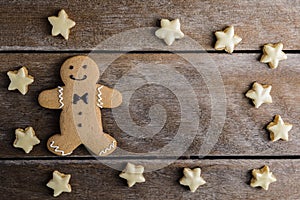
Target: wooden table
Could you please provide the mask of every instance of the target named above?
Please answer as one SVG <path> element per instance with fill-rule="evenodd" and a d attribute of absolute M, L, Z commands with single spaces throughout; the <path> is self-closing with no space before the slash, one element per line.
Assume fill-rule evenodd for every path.
<path fill-rule="evenodd" d="M 170 1 L 85 1 L 53 1 L 32 0 L 28 1 L 0 1 L 0 70 L 0 98 L 1 102 L 0 137 L 0 191 L 1 199 L 53 199 L 51 189 L 46 187 L 46 183 L 51 179 L 53 170 L 71 174 L 72 192 L 61 195 L 55 199 L 241 199 L 300 199 L 300 125 L 299 121 L 300 111 L 300 78 L 300 1 L 279 0 L 227 1 L 182 1 L 178 0 Z M 52 135 L 59 132 L 59 110 L 50 110 L 40 107 L 37 101 L 38 94 L 43 90 L 57 87 L 62 84 L 59 74 L 60 66 L 68 57 L 81 54 L 100 58 L 97 62 L 109 66 L 101 77 L 100 82 L 113 88 L 122 77 L 137 66 L 171 66 L 190 83 L 195 93 L 199 109 L 199 134 L 185 133 L 181 137 L 182 142 L 193 141 L 177 160 L 173 152 L 160 155 L 146 152 L 159 151 L 173 141 L 179 129 L 182 112 L 181 103 L 173 92 L 165 87 L 148 83 L 135 92 L 130 100 L 129 108 L 132 119 L 126 119 L 129 123 L 133 122 L 142 127 L 150 123 L 149 108 L 155 104 L 159 104 L 165 108 L 166 122 L 157 134 L 143 138 L 138 138 L 123 130 L 115 121 L 114 109 L 102 109 L 104 130 L 117 139 L 120 148 L 129 152 L 144 153 L 149 156 L 114 156 L 96 159 L 82 146 L 74 151 L 72 155 L 67 157 L 58 157 L 50 153 L 46 147 L 47 139 Z M 180 19 L 184 34 L 202 46 L 204 50 L 186 49 L 176 52 L 187 39 L 176 41 L 171 53 L 159 49 L 147 51 L 141 50 L 121 55 L 109 65 L 109 57 L 120 52 L 122 48 L 108 51 L 111 46 L 94 50 L 100 44 L 114 36 L 137 28 L 156 27 L 160 18 Z M 218 103 L 210 98 L 214 88 L 208 88 L 206 78 L 195 70 L 195 66 L 178 54 L 190 56 L 204 55 L 208 57 L 213 60 L 223 82 L 225 98 L 219 100 L 225 104 L 226 117 L 220 133 L 208 154 L 201 152 L 201 148 L 205 143 L 212 116 L 213 105 Z M 145 164 L 146 169 L 170 162 L 171 164 L 163 168 L 145 173 L 146 182 L 128 189 L 126 181 L 118 177 L 119 172 L 104 163 L 116 164 L 122 168 L 128 162 Z M 229 25 L 234 25 L 236 33 L 243 39 L 232 55 L 213 49 L 215 38 L 213 33 Z M 16 91 L 8 91 L 9 80 L 6 71 L 17 69 L 25 65 L 36 79 L 25 96 Z M 51 37 L 51 26 L 47 20 L 48 16 L 56 15 L 62 7 L 76 23 L 67 42 L 61 36 Z M 254 81 L 272 85 L 273 103 L 256 109 L 244 95 Z M 265 64 L 259 62 L 264 43 L 282 42 L 288 59 L 281 62 L 279 68 L 272 70 Z M 41 142 L 28 154 L 12 146 L 15 137 L 14 129 L 33 126 Z M 276 114 L 280 114 L 284 120 L 294 125 L 290 135 L 290 141 L 271 142 L 266 127 Z M 249 187 L 252 169 L 261 167 L 266 163 L 277 178 L 277 182 L 271 184 L 269 191 Z M 177 182 L 182 176 L 183 167 L 202 167 L 202 177 L 208 182 L 193 193 Z M 146 39 L 140 43 L 147 45 L 154 41 L 165 47 L 164 43 L 153 36 L 153 41 Z M 105 55 L 108 60 L 101 60 Z"/>

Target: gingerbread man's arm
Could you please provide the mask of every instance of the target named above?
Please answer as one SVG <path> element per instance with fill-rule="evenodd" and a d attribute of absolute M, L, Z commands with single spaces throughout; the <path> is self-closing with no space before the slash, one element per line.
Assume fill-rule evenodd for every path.
<path fill-rule="evenodd" d="M 38 100 L 39 104 L 43 107 L 51 109 L 61 109 L 63 106 L 62 95 L 63 87 L 60 87 L 58 88 L 47 90 L 42 91 L 39 95 Z"/>
<path fill-rule="evenodd" d="M 97 84 L 97 89 L 98 99 L 99 97 L 99 91 L 100 89 L 101 99 L 102 97 L 101 103 L 102 101 L 102 107 L 105 108 L 114 108 L 119 106 L 122 102 L 122 95 L 118 90 L 110 88 L 106 86 L 99 84 Z"/>

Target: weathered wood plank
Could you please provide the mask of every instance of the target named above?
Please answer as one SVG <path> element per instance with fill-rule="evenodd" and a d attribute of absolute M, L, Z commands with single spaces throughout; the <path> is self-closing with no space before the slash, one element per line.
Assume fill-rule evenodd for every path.
<path fill-rule="evenodd" d="M 244 39 L 236 49 L 239 50 L 259 50 L 263 44 L 267 43 L 280 41 L 284 43 L 284 49 L 293 50 L 300 50 L 299 38 L 300 40 L 300 17 L 298 13 L 300 9 L 300 1 L 278 0 L 234 2 L 228 1 L 215 1 L 211 0 L 201 1 L 194 0 L 186 1 L 131 1 L 131 0 L 112 2 L 108 0 L 100 1 L 80 1 L 76 0 L 64 1 L 57 0 L 49 2 L 40 0 L 36 1 L 31 0 L 18 2 L 14 1 L 4 1 L 0 2 L 0 28 L 1 32 L 0 45 L 0 50 L 22 50 L 26 49 L 57 50 L 61 49 L 86 50 L 94 49 L 98 44 L 113 35 L 136 28 L 147 27 L 156 27 L 160 18 L 180 18 L 182 25 L 182 29 L 184 33 L 197 41 L 205 49 L 212 50 L 215 39 L 213 33 L 224 28 L 229 25 L 235 25 L 237 34 Z M 47 20 L 47 16 L 57 15 L 58 11 L 63 8 L 66 10 L 69 15 L 77 24 L 72 30 L 69 41 L 65 41 L 62 37 L 51 37 L 51 26 Z M 148 40 L 140 42 L 150 42 Z"/>
<path fill-rule="evenodd" d="M 73 192 L 60 195 L 57 199 L 162 199 L 242 199 L 300 199 L 299 189 L 300 185 L 299 181 L 300 175 L 300 161 L 296 160 L 269 160 L 265 161 L 259 160 L 180 160 L 164 168 L 154 171 L 143 173 L 147 182 L 134 185 L 132 188 L 128 188 L 125 180 L 118 177 L 119 171 L 102 164 L 100 161 L 70 161 L 55 160 L 51 161 L 45 160 L 41 161 L 0 161 L 0 193 L 3 199 L 52 199 L 52 190 L 46 187 L 46 183 L 52 178 L 52 171 L 57 170 L 72 175 L 70 182 Z M 269 190 L 265 191 L 260 188 L 253 188 L 249 186 L 251 178 L 251 170 L 254 168 L 260 168 L 265 164 L 269 165 L 270 169 L 277 178 L 277 182 L 271 184 Z M 181 186 L 178 182 L 183 175 L 181 170 L 185 167 L 201 167 L 202 171 L 202 176 L 208 183 L 200 187 L 195 193 L 191 193 L 187 187 Z M 166 161 L 156 160 L 146 162 L 146 168 L 154 165 L 158 165 Z M 109 161 L 119 166 L 121 170 L 126 164 L 126 161 L 119 160 Z M 144 160 L 131 160 L 129 161 L 138 164 L 145 164 Z"/>
<path fill-rule="evenodd" d="M 288 54 L 288 60 L 280 63 L 279 69 L 271 70 L 266 65 L 257 61 L 259 54 L 235 54 L 231 55 L 223 54 L 186 54 L 190 56 L 210 57 L 218 68 L 224 83 L 226 98 L 226 119 L 222 133 L 214 137 L 206 132 L 210 125 L 212 108 L 211 93 L 205 81 L 205 77 L 196 70 L 197 66 L 203 66 L 199 63 L 193 66 L 177 54 L 126 54 L 115 60 L 103 73 L 100 82 L 109 86 L 118 85 L 122 78 L 127 77 L 122 93 L 127 94 L 129 90 L 133 90 L 136 83 L 140 84 L 131 97 L 129 103 L 130 117 L 116 121 L 118 116 L 122 114 L 123 110 L 129 110 L 124 102 L 119 110 L 102 109 L 104 130 L 114 136 L 118 141 L 120 148 L 129 152 L 142 153 L 153 156 L 175 156 L 174 151 L 181 155 L 203 155 L 207 153 L 201 150 L 203 143 L 207 144 L 211 142 L 209 155 L 299 155 L 299 134 L 300 98 L 299 91 L 300 81 L 299 77 L 300 69 L 300 54 Z M 0 123 L 1 157 L 46 156 L 53 156 L 46 148 L 46 141 L 52 135 L 59 132 L 59 110 L 48 110 L 40 107 L 37 102 L 37 96 L 43 90 L 57 87 L 62 84 L 59 75 L 60 67 L 63 61 L 74 54 L 57 54 L 0 54 L 0 105 L 1 116 Z M 9 80 L 6 74 L 8 70 L 16 69 L 22 65 L 27 66 L 30 74 L 35 77 L 35 83 L 30 86 L 29 93 L 24 96 L 15 91 L 7 91 Z M 41 142 L 29 155 L 25 155 L 21 150 L 11 147 L 14 140 L 14 129 L 33 125 Z M 256 109 L 244 95 L 254 81 L 273 85 L 271 94 L 274 102 Z M 290 135 L 290 141 L 271 142 L 265 127 L 272 120 L 275 114 L 280 114 L 284 120 L 294 125 Z M 193 134 L 187 127 L 183 134 L 178 134 L 183 115 L 181 110 L 183 105 L 192 105 L 193 100 L 198 104 L 200 112 L 199 117 L 199 133 L 195 138 Z M 149 108 L 157 103 L 165 108 L 167 119 L 165 124 L 161 114 L 157 115 L 162 123 L 152 127 L 156 134 L 146 132 L 144 126 L 150 124 Z M 176 73 L 182 75 L 195 93 L 196 99 L 186 99 L 188 102 L 180 100 L 181 91 L 187 88 L 185 83 L 169 74 L 175 69 Z M 182 143 L 193 141 L 186 152 L 180 148 L 176 150 L 163 153 L 162 148 L 174 141 L 176 137 Z M 102 71 L 113 55 L 105 54 L 92 54 L 91 56 L 97 61 Z M 169 81 L 169 85 L 151 84 L 151 73 L 153 78 L 162 77 Z M 89 155 L 83 147 L 76 150 L 73 154 L 78 156 Z M 135 124 L 141 128 L 139 132 L 133 130 Z M 206 78 L 216 80 L 217 76 L 213 75 Z M 177 93 L 173 90 L 175 86 L 179 89 Z M 146 138 L 139 138 L 143 133 Z M 159 151 L 153 154 L 147 152 Z M 194 120 L 189 123 L 195 125 Z M 145 69 L 149 71 L 145 75 Z M 208 136 L 213 138 L 207 140 Z M 217 103 L 224 101 L 221 99 Z"/>

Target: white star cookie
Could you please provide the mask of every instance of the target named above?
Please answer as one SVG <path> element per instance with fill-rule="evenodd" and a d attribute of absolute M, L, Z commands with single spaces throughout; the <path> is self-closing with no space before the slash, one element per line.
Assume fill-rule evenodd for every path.
<path fill-rule="evenodd" d="M 268 44 L 264 45 L 263 52 L 264 53 L 262 57 L 261 58 L 260 62 L 267 63 L 269 64 L 270 68 L 274 69 L 278 67 L 279 61 L 287 59 L 287 58 L 286 54 L 282 51 L 283 47 L 283 45 L 282 43 L 278 43 L 276 44 Z"/>
<path fill-rule="evenodd" d="M 267 127 L 267 129 L 270 133 L 270 137 L 272 141 L 276 141 L 280 139 L 287 141 L 288 141 L 288 133 L 292 128 L 293 127 L 292 124 L 286 123 L 285 124 L 280 115 L 276 115 L 273 122 L 269 123 Z"/>
<path fill-rule="evenodd" d="M 224 50 L 224 48 L 226 52 L 231 53 L 234 51 L 234 47 L 243 40 L 242 39 L 242 38 L 234 34 L 234 28 L 233 26 L 229 26 L 223 31 L 219 31 L 215 32 L 215 35 L 217 39 L 215 46 L 215 49 L 218 50 Z"/>
<path fill-rule="evenodd" d="M 36 145 L 40 143 L 40 141 L 36 136 L 34 131 L 32 127 L 28 127 L 24 130 L 20 128 L 19 128 L 15 130 L 15 134 L 16 138 L 13 144 L 13 146 L 17 148 L 21 148 L 27 153 L 28 153 L 32 150 L 34 145 Z"/>
<path fill-rule="evenodd" d="M 137 183 L 145 182 L 145 179 L 143 175 L 144 169 L 144 167 L 140 165 L 136 165 L 129 163 L 128 163 L 126 167 L 119 176 L 122 178 L 126 179 L 129 187 L 131 187 Z"/>
<path fill-rule="evenodd" d="M 172 44 L 175 40 L 176 39 L 180 39 L 184 37 L 184 33 L 180 30 L 180 24 L 179 19 L 177 19 L 170 21 L 167 19 L 162 19 L 161 22 L 161 28 L 156 31 L 155 34 L 158 38 L 163 39 L 167 45 L 172 45 Z"/>
<path fill-rule="evenodd" d="M 184 174 L 184 175 L 180 180 L 180 184 L 185 186 L 189 186 L 191 192 L 195 192 L 199 186 L 203 185 L 207 182 L 201 177 L 201 170 L 200 168 L 196 168 L 192 170 L 193 169 L 188 168 L 184 168 L 183 172 Z"/>
<path fill-rule="evenodd" d="M 253 85 L 251 90 L 250 90 L 246 93 L 246 97 L 252 99 L 255 106 L 255 108 L 259 108 L 263 103 L 272 103 L 272 98 L 270 94 L 272 87 L 271 85 L 262 85 L 256 82 Z"/>
<path fill-rule="evenodd" d="M 52 36 L 56 36 L 60 34 L 67 40 L 68 40 L 70 31 L 71 28 L 75 26 L 75 22 L 73 20 L 69 19 L 67 14 L 66 13 L 63 9 L 59 12 L 58 17 L 54 16 L 48 17 L 48 19 L 52 26 L 53 26 L 52 31 Z"/>
<path fill-rule="evenodd" d="M 23 67 L 16 71 L 11 71 L 7 72 L 7 76 L 8 75 L 11 82 L 10 83 L 8 90 L 19 90 L 20 93 L 24 95 L 28 92 L 28 85 L 32 84 L 34 82 L 34 78 L 32 76 L 28 75 L 28 70 L 25 68 L 27 67 Z"/>
<path fill-rule="evenodd" d="M 253 179 L 252 177 L 250 186 L 253 187 L 259 187 L 259 186 L 263 188 L 264 190 L 268 190 L 269 186 L 269 184 L 275 182 L 276 180 L 275 176 L 270 171 L 268 166 L 265 166 L 261 169 L 253 169 L 252 171 Z"/>
<path fill-rule="evenodd" d="M 53 179 L 50 180 L 47 184 L 48 187 L 54 190 L 54 195 L 52 196 L 56 197 L 58 196 L 63 192 L 71 192 L 71 185 L 69 183 L 71 176 L 70 174 L 66 174 L 60 173 L 61 172 L 55 170 L 53 173 Z"/>

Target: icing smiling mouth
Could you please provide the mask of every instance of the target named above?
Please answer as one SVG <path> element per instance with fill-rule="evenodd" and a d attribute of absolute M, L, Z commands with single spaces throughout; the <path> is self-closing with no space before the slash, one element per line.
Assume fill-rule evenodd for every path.
<path fill-rule="evenodd" d="M 77 81 L 81 81 L 86 79 L 87 77 L 87 75 L 85 75 L 81 78 L 76 78 L 72 75 L 70 75 L 70 79 Z"/>

